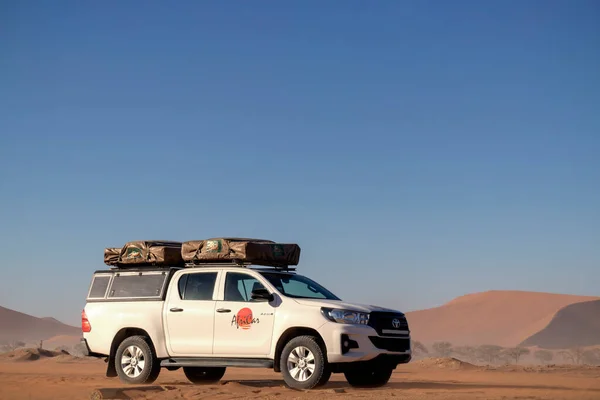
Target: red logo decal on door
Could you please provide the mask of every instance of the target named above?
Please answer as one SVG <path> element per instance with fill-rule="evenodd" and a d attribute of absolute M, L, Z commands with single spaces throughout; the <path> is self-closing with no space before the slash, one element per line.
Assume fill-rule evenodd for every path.
<path fill-rule="evenodd" d="M 253 318 L 253 314 L 251 309 L 247 308 L 243 308 L 238 311 L 237 316 L 233 316 L 231 323 L 232 327 L 235 324 L 238 329 L 241 328 L 247 330 L 251 328 L 251 324 L 259 323 L 259 318 Z"/>

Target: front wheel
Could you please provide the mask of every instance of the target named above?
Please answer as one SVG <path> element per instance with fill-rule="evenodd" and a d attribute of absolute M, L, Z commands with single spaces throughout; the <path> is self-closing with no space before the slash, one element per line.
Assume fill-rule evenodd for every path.
<path fill-rule="evenodd" d="M 197 384 L 209 384 L 218 382 L 224 375 L 226 371 L 226 367 L 184 367 L 183 370 L 186 376 L 192 383 Z"/>
<path fill-rule="evenodd" d="M 156 380 L 160 372 L 160 365 L 145 337 L 141 336 L 131 336 L 122 341 L 116 352 L 114 361 L 117 374 L 122 382 L 132 384 L 152 383 Z"/>
<path fill-rule="evenodd" d="M 391 367 L 369 367 L 367 368 L 357 368 L 344 372 L 345 377 L 350 385 L 356 387 L 377 387 L 385 385 L 391 377 L 393 370 Z"/>
<path fill-rule="evenodd" d="M 285 382 L 290 388 L 304 390 L 311 389 L 315 387 L 324 385 L 328 380 L 331 374 L 321 347 L 313 336 L 300 336 L 292 339 L 288 342 L 281 353 L 280 364 L 280 368 Z"/>

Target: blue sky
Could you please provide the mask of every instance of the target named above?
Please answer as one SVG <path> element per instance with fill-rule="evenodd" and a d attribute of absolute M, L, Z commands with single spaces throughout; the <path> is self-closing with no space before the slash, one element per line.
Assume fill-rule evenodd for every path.
<path fill-rule="evenodd" d="M 136 239 L 188 240 L 217 236 L 252 236 L 299 243 L 303 250 L 299 271 L 319 281 L 343 298 L 409 310 L 436 306 L 464 293 L 507 288 L 600 296 L 600 6 L 595 1 L 444 1 L 148 2 L 1 2 L 0 10 L 0 305 L 39 316 L 51 316 L 77 325 L 92 272 L 103 267 L 102 249 Z"/>

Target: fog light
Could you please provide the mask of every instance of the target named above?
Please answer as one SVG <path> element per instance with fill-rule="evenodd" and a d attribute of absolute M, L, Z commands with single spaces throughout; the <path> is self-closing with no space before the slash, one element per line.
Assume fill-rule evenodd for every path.
<path fill-rule="evenodd" d="M 354 340 L 349 339 L 348 335 L 344 334 L 342 335 L 341 336 L 341 353 L 343 354 L 347 353 L 350 349 L 355 349 L 359 348 L 358 343 Z"/>

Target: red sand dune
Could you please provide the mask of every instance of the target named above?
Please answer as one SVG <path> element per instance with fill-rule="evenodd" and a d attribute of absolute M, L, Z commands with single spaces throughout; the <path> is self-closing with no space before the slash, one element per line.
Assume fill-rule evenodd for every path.
<path fill-rule="evenodd" d="M 406 313 L 413 339 L 429 344 L 438 341 L 448 341 L 455 345 L 471 345 L 494 344 L 507 347 L 517 345 L 527 338 L 545 328 L 560 309 L 571 304 L 600 299 L 598 297 L 569 295 L 535 292 L 513 291 L 488 291 L 459 297 L 439 307 Z"/>
<path fill-rule="evenodd" d="M 584 302 L 569 305 L 559 310 L 549 324 L 542 330 L 534 334 L 525 340 L 522 344 L 524 346 L 538 346 L 544 348 L 567 348 L 581 346 L 583 347 L 600 345 L 600 300 Z"/>
<path fill-rule="evenodd" d="M 62 323 L 52 318 L 39 318 L 2 307 L 0 307 L 0 344 L 15 341 L 22 341 L 28 343 L 51 338 L 58 335 L 81 336 L 81 328 L 70 326 Z"/>

